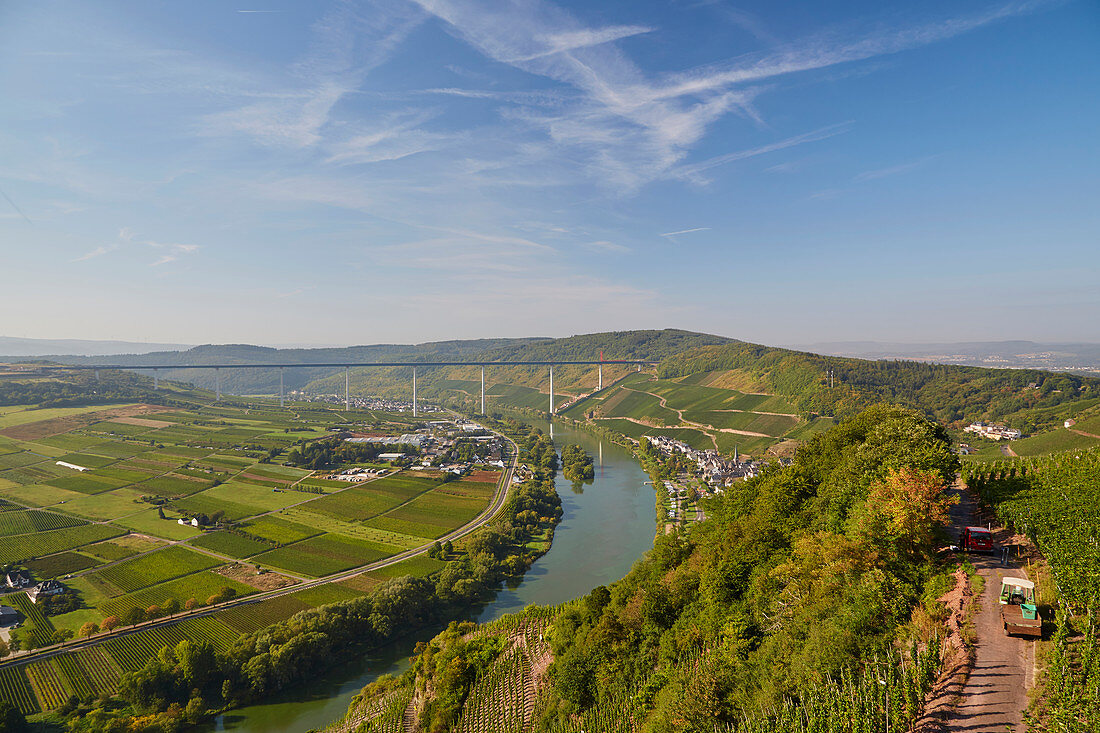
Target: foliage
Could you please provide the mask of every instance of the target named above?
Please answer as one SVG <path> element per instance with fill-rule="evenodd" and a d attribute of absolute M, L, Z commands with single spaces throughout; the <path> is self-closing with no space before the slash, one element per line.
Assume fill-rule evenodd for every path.
<path fill-rule="evenodd" d="M 572 481 L 590 481 L 594 479 L 594 473 L 593 460 L 580 445 L 570 444 L 562 449 L 562 458 L 563 476 Z"/>
<path fill-rule="evenodd" d="M 871 403 L 881 401 L 919 409 L 942 422 L 1004 418 L 1025 409 L 1045 408 L 1082 399 L 1100 390 L 1100 380 L 1068 374 L 1018 369 L 998 369 L 901 361 L 873 361 L 820 355 L 739 342 L 715 346 L 707 346 L 675 354 L 662 361 L 658 373 L 663 378 L 676 378 L 696 373 L 723 370 L 738 370 L 766 383 L 770 391 L 792 398 L 800 411 L 842 417 L 851 415 Z M 827 374 L 833 373 L 832 388 Z"/>
<path fill-rule="evenodd" d="M 393 446 L 374 443 L 348 443 L 345 435 L 338 435 L 319 440 L 291 449 L 287 456 L 287 464 L 314 470 L 322 469 L 350 463 L 374 462 L 380 454 L 388 452 L 401 452 L 413 455 L 419 455 L 419 450 L 416 446 L 404 445 Z"/>

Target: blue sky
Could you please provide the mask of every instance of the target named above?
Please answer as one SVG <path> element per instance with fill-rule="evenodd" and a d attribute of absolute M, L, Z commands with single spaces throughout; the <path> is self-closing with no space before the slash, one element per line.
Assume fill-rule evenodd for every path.
<path fill-rule="evenodd" d="M 562 335 L 612 329 L 680 327 L 772 344 L 842 340 L 939 341 L 1023 338 L 1051 341 L 1100 340 L 1100 5 L 1094 2 L 738 2 L 690 0 L 555 3 L 538 0 L 380 0 L 376 2 L 30 2 L 0 1 L 0 335 L 169 341 L 351 344 L 491 336 Z"/>

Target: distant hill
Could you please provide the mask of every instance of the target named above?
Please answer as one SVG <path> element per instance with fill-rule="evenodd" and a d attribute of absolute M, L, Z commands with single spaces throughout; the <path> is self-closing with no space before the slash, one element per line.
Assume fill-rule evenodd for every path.
<path fill-rule="evenodd" d="M 635 367 L 605 365 L 603 391 L 598 391 L 598 369 L 587 366 L 561 366 L 554 368 L 555 407 L 560 412 L 634 438 L 657 433 L 679 437 L 699 447 L 755 453 L 779 447 L 787 448 L 874 403 L 883 402 L 915 408 L 956 429 L 969 420 L 1001 420 L 1030 434 L 1041 433 L 1100 408 L 1100 378 L 1034 369 L 996 369 L 905 360 L 868 360 L 771 347 L 681 330 L 643 330 L 579 335 L 563 338 L 486 339 L 408 344 L 383 344 L 338 348 L 280 349 L 247 345 L 205 345 L 183 350 L 119 356 L 49 357 L 62 363 L 101 364 L 181 364 L 161 377 L 214 388 L 213 371 L 185 369 L 186 364 L 328 363 L 346 361 L 446 361 L 495 362 L 599 359 L 640 359 L 659 363 L 658 369 L 635 374 Z M 517 408 L 546 413 L 548 406 L 549 379 L 546 367 L 491 367 L 486 370 L 487 409 Z M 474 366 L 418 368 L 418 396 L 474 412 L 480 408 L 481 369 Z M 351 369 L 351 394 L 408 399 L 412 391 L 412 368 Z M 301 367 L 285 371 L 286 388 L 313 394 L 344 394 L 343 368 Z M 278 370 L 237 370 L 221 369 L 221 389 L 230 394 L 274 394 L 278 389 Z"/>
<path fill-rule="evenodd" d="M 906 359 L 939 363 L 1008 368 L 1030 368 L 1089 372 L 1100 371 L 1100 343 L 1039 343 L 1030 341 L 963 342 L 951 343 L 895 343 L 868 341 L 832 342 L 793 346 L 789 348 L 822 354 L 869 359 Z"/>
<path fill-rule="evenodd" d="M 127 354 L 141 354 L 158 351 L 177 350 L 188 349 L 190 345 L 180 344 L 67 339 L 47 339 L 21 338 L 0 336 L 0 359 L 15 357 L 38 357 L 52 355 L 76 355 L 81 356 Z"/>
<path fill-rule="evenodd" d="M 40 358 L 67 364 L 118 364 L 136 367 L 149 364 L 251 364 L 275 362 L 326 363 L 346 361 L 465 361 L 570 360 L 598 359 L 602 349 L 607 359 L 661 359 L 690 348 L 733 342 L 727 338 L 676 330 L 650 330 L 588 334 L 562 338 L 526 338 L 459 340 L 413 344 L 382 344 L 336 348 L 280 349 L 240 344 L 197 346 L 189 349 L 106 356 L 87 356 L 53 355 Z M 278 373 L 274 370 L 227 370 L 222 371 L 222 390 L 239 394 L 270 394 L 278 390 Z M 402 394 L 411 379 L 411 370 L 372 370 L 353 370 L 353 381 L 356 391 L 374 394 Z M 285 372 L 286 389 L 302 389 L 313 391 L 343 391 L 343 369 L 301 368 Z M 191 382 L 200 387 L 214 388 L 215 376 L 210 370 L 189 370 L 182 368 L 161 374 L 165 378 Z M 433 380 L 447 376 L 449 370 L 425 370 L 421 372 L 425 397 L 432 393 Z M 513 377 L 531 380 L 537 372 L 527 369 L 516 372 Z M 566 369 L 560 376 L 563 389 L 570 383 L 570 373 Z"/>

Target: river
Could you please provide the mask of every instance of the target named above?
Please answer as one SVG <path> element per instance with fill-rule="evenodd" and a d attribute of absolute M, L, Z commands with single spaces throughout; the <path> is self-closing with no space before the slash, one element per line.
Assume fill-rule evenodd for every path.
<path fill-rule="evenodd" d="M 556 422 L 552 428 L 557 448 L 577 442 L 595 458 L 595 481 L 576 492 L 571 482 L 559 474 L 555 484 L 562 501 L 563 514 L 550 551 L 536 561 L 521 580 L 510 587 L 503 587 L 494 600 L 474 616 L 479 621 L 489 621 L 532 604 L 555 605 L 585 594 L 595 587 L 622 579 L 639 557 L 652 548 L 655 528 L 655 494 L 644 472 L 628 451 L 612 442 Z M 348 664 L 342 665 L 305 687 L 284 694 L 270 703 L 235 710 L 219 717 L 211 730 L 257 733 L 301 733 L 312 728 L 321 728 L 343 716 L 352 698 L 367 684 L 383 674 L 397 674 L 407 669 L 415 642 L 432 638 L 441 629 L 433 628 L 401 639 Z"/>

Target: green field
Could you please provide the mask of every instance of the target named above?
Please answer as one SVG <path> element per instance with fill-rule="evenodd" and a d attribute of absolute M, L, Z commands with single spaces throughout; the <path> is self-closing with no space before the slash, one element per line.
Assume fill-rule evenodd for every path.
<path fill-rule="evenodd" d="M 1038 456 L 1054 452 L 1078 449 L 1086 449 L 1100 445 L 1100 440 L 1072 432 L 1064 428 L 1060 428 L 1050 432 L 1014 441 L 1008 444 L 1012 451 L 1019 456 L 1025 457 Z"/>
<path fill-rule="evenodd" d="M 246 558 L 273 548 L 273 544 L 224 531 L 205 533 L 191 541 L 191 544 L 234 558 Z"/>
<path fill-rule="evenodd" d="M 243 525 L 242 529 L 249 534 L 281 544 L 287 544 L 320 534 L 320 530 L 276 516 L 269 515 Z"/>
<path fill-rule="evenodd" d="M 0 414 L 0 429 L 22 425 L 74 415 L 79 415 L 125 406 L 132 403 L 61 408 L 32 408 L 25 406 L 14 406 L 10 410 Z"/>
<path fill-rule="evenodd" d="M 0 557 L 9 562 L 35 558 L 71 549 L 126 533 L 123 529 L 107 525 L 84 525 L 75 527 L 42 532 L 30 535 L 0 538 Z"/>
<path fill-rule="evenodd" d="M 254 562 L 272 566 L 297 574 L 315 577 L 320 577 L 368 564 L 400 552 L 403 548 L 337 535 L 327 534 L 311 538 L 298 543 L 271 551 L 254 557 Z"/>
<path fill-rule="evenodd" d="M 104 616 L 111 615 L 120 615 L 134 607 L 145 609 L 153 605 L 162 606 L 168 599 L 175 599 L 182 604 L 192 597 L 204 605 L 211 596 L 218 594 L 225 587 L 233 588 L 240 597 L 256 592 L 254 588 L 237 582 L 211 571 L 207 570 L 148 587 L 136 592 L 109 599 L 101 600 L 96 606 Z"/>
<path fill-rule="evenodd" d="M 115 590 L 114 596 L 126 594 L 155 584 L 217 566 L 221 561 L 176 544 L 111 566 L 90 574 L 88 579 L 102 584 L 102 587 Z"/>

